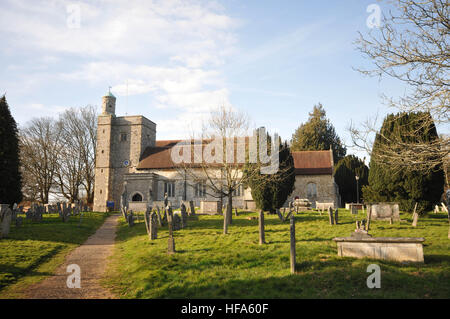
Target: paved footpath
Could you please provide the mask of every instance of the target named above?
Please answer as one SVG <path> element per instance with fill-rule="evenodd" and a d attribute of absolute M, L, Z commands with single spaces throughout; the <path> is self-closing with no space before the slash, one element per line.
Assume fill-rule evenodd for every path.
<path fill-rule="evenodd" d="M 112 253 L 116 235 L 116 231 L 119 215 L 114 215 L 107 218 L 102 226 L 83 244 L 71 252 L 66 258 L 65 262 L 56 270 L 54 275 L 43 280 L 43 281 L 28 288 L 26 294 L 26 298 L 53 299 L 104 299 L 117 298 L 109 291 L 98 283 L 105 271 L 107 263 L 107 259 Z M 72 274 L 67 272 L 67 265 L 75 264 L 79 265 L 81 272 L 81 288 L 67 288 L 67 277 Z"/>

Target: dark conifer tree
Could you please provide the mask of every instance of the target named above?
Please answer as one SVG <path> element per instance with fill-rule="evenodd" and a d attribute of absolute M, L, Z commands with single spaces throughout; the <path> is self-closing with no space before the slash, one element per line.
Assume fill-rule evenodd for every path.
<path fill-rule="evenodd" d="M 426 172 L 410 170 L 394 170 L 390 165 L 371 159 L 369 175 L 369 185 L 363 188 L 364 197 L 366 201 L 377 201 L 399 202 L 401 210 L 412 212 L 417 201 L 418 205 L 418 211 L 421 212 L 431 210 L 434 204 L 438 203 L 443 192 L 444 182 L 443 164 Z M 391 114 L 386 117 L 373 145 L 372 153 L 383 154 L 383 150 L 387 148 L 391 150 L 398 146 L 400 141 L 423 144 L 430 143 L 438 139 L 438 133 L 430 115 L 422 112 L 406 113 Z"/>
<path fill-rule="evenodd" d="M 8 104 L 4 94 L 0 99 L 0 203 L 5 204 L 11 204 L 18 203 L 22 200 L 20 167 L 19 148 L 19 142 L 17 125 L 10 112 Z"/>

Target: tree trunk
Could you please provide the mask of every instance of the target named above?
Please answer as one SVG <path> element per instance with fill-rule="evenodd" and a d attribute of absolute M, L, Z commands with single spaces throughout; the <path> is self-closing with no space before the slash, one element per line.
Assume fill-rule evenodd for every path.
<path fill-rule="evenodd" d="M 227 207 L 226 215 L 227 213 L 227 220 L 229 225 L 232 224 L 232 192 L 229 191 Z"/>
<path fill-rule="evenodd" d="M 223 214 L 224 218 L 223 230 L 223 234 L 227 234 L 228 232 L 228 215 L 225 211 Z"/>
<path fill-rule="evenodd" d="M 369 206 L 367 213 L 367 218 L 366 231 L 368 232 L 370 228 L 371 216 L 371 210 Z M 363 211 L 364 209 L 364 204 L 363 206 Z"/>
<path fill-rule="evenodd" d="M 265 244 L 265 240 L 264 225 L 264 214 L 263 210 L 260 210 L 259 215 L 259 243 L 260 245 Z"/>

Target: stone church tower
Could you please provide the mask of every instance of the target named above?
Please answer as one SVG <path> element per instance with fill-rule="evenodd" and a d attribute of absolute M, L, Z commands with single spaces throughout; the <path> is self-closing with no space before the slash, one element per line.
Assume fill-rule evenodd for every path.
<path fill-rule="evenodd" d="M 116 117 L 115 113 L 116 103 L 116 97 L 109 91 L 102 99 L 102 113 L 98 116 L 97 140 L 95 172 L 94 211 L 104 212 L 108 211 L 107 202 L 113 202 L 114 206 L 114 210 L 118 210 L 120 204 L 119 200 L 122 191 L 124 174 L 136 172 L 136 168 L 139 163 L 140 157 L 145 148 L 151 146 L 155 146 L 156 132 L 156 124 L 149 120 L 143 116 L 128 116 Z"/>

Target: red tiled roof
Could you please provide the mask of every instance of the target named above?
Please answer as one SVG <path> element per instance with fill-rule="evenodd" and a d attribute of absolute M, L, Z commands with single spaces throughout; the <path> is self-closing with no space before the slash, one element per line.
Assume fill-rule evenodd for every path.
<path fill-rule="evenodd" d="M 296 175 L 313 175 L 332 174 L 333 170 L 332 165 L 332 153 L 328 150 L 326 151 L 297 151 L 291 152 L 294 160 L 295 171 Z"/>
<path fill-rule="evenodd" d="M 332 156 L 330 151 L 296 151 L 292 153 L 294 161 L 295 171 L 295 175 L 317 175 L 332 174 L 333 169 L 332 166 Z M 138 170 L 143 169 L 172 169 L 176 166 L 173 162 L 170 154 L 172 147 L 181 140 L 161 140 L 156 142 L 156 146 L 152 147 L 147 147 L 142 154 L 141 159 L 137 167 Z"/>

